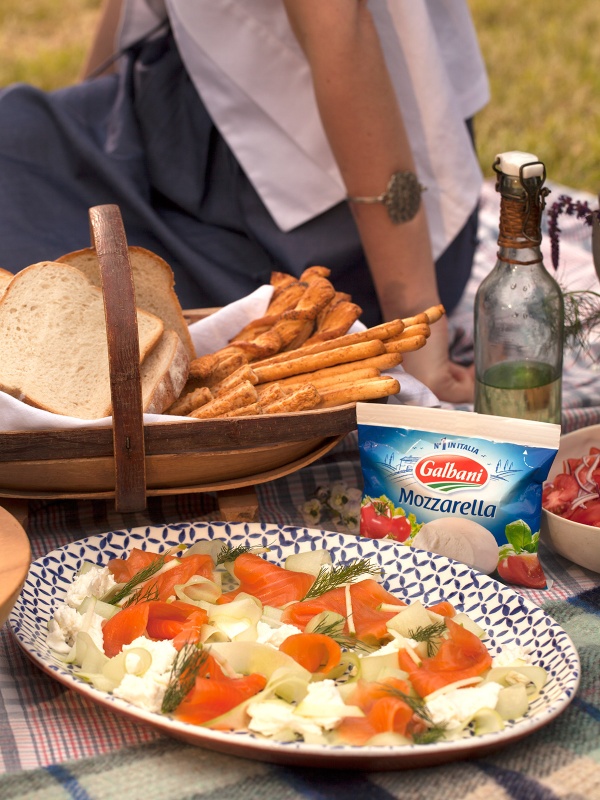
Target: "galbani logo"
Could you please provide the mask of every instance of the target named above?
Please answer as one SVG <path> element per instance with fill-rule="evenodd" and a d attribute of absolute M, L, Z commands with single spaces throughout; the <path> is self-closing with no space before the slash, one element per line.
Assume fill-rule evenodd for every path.
<path fill-rule="evenodd" d="M 478 462 L 469 457 L 445 454 L 426 457 L 420 460 L 415 467 L 414 474 L 418 481 L 429 488 L 442 492 L 447 493 L 467 488 L 482 487 L 487 483 L 489 476 L 487 469 Z"/>

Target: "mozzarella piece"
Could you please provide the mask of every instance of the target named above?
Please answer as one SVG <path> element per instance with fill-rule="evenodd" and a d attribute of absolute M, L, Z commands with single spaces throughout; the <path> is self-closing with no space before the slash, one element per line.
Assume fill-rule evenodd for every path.
<path fill-rule="evenodd" d="M 490 531 L 475 521 L 457 517 L 444 517 L 425 523 L 413 539 L 412 546 L 459 561 L 483 573 L 489 574 L 496 569 L 498 561 L 498 545 L 494 536 Z"/>
<path fill-rule="evenodd" d="M 153 641 L 145 637 L 138 637 L 131 643 L 123 646 L 123 651 L 129 654 L 126 659 L 126 668 L 133 672 L 137 667 L 138 660 L 135 654 L 128 652 L 137 648 L 141 648 L 149 652 L 152 658 L 152 663 L 146 672 L 142 675 L 136 675 L 129 672 L 125 675 L 121 682 L 113 691 L 114 695 L 131 703 L 141 708 L 156 712 L 160 711 L 164 695 L 169 682 L 172 667 L 177 655 L 177 651 L 170 640 Z"/>
<path fill-rule="evenodd" d="M 476 712 L 482 709 L 495 709 L 502 686 L 494 681 L 474 687 L 459 688 L 446 693 L 441 693 L 426 700 L 426 708 L 434 725 L 443 727 L 448 730 L 460 728 L 472 718 Z"/>
<path fill-rule="evenodd" d="M 69 605 L 75 608 L 79 606 L 86 597 L 90 596 L 100 598 L 108 592 L 116 583 L 114 578 L 108 569 L 104 567 L 92 566 L 88 571 L 76 577 L 73 582 L 68 588 L 65 597 L 65 602 Z"/>
<path fill-rule="evenodd" d="M 47 642 L 49 647 L 56 652 L 63 654 L 68 654 L 75 642 L 76 637 L 79 632 L 84 631 L 88 633 L 98 648 L 103 651 L 103 642 L 102 625 L 104 620 L 100 615 L 93 613 L 80 614 L 77 610 L 66 603 L 62 603 L 57 608 L 52 619 L 48 622 L 48 631 Z"/>

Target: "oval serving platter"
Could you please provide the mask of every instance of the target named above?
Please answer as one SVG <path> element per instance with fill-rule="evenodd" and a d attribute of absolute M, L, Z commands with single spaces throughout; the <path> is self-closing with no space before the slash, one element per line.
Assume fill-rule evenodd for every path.
<path fill-rule="evenodd" d="M 113 712 L 191 744 L 235 756 L 288 765 L 371 770 L 394 770 L 434 765 L 487 754 L 530 735 L 560 715 L 575 696 L 580 680 L 580 662 L 576 649 L 566 632 L 538 607 L 504 585 L 457 562 L 427 552 L 405 548 L 385 540 L 371 540 L 338 533 L 263 523 L 186 523 L 137 528 L 100 534 L 66 545 L 34 561 L 9 619 L 11 630 L 28 657 L 51 677 Z M 46 645 L 46 625 L 84 559 L 103 566 L 111 558 L 125 556 L 134 545 L 158 553 L 175 546 L 191 544 L 199 539 L 223 539 L 232 545 L 269 546 L 268 560 L 282 564 L 287 556 L 300 550 L 328 548 L 335 563 L 367 557 L 382 568 L 384 586 L 407 603 L 419 599 L 427 605 L 446 599 L 488 631 L 487 646 L 493 656 L 504 646 L 519 645 L 531 653 L 532 661 L 548 670 L 549 680 L 526 717 L 497 732 L 460 740 L 421 745 L 383 746 L 330 746 L 274 742 L 243 732 L 219 732 L 180 722 L 139 708 L 94 688 L 72 675 L 71 668 L 58 660 Z"/>

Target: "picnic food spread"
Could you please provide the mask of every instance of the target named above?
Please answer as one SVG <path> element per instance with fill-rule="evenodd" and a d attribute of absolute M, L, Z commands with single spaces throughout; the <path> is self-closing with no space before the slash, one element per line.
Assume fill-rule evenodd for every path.
<path fill-rule="evenodd" d="M 400 392 L 398 379 L 384 374 L 402 362 L 402 353 L 424 347 L 432 324 L 444 314 L 443 306 L 435 306 L 412 318 L 392 322 L 348 334 L 362 312 L 347 294 L 336 291 L 328 279 L 329 269 L 318 266 L 308 268 L 298 279 L 275 271 L 272 276 L 273 294 L 265 314 L 240 330 L 224 348 L 197 357 L 185 317 L 174 292 L 172 271 L 162 259 L 141 247 L 128 247 L 136 298 L 143 404 L 144 412 L 188 417 L 195 420 L 329 408 L 355 402 L 382 398 Z M 109 366 L 100 272 L 93 248 L 64 255 L 55 262 L 41 262 L 26 268 L 0 285 L 0 347 L 7 356 L 0 367 L 0 389 L 29 404 L 59 414 L 90 420 L 111 415 Z"/>
<path fill-rule="evenodd" d="M 523 716 L 546 682 L 546 672 L 521 648 L 505 648 L 493 658 L 484 643 L 489 633 L 446 600 L 427 608 L 416 597 L 408 604 L 380 584 L 380 568 L 367 558 L 334 564 L 327 549 L 300 551 L 288 556 L 283 565 L 268 562 L 268 547 L 232 547 L 226 541 L 200 539 L 186 549 L 156 554 L 135 547 L 123 558 L 112 558 L 104 567 L 85 561 L 48 624 L 48 644 L 81 680 L 151 712 L 221 731 L 244 731 L 275 741 L 302 741 L 315 744 L 377 745 L 427 743 L 501 730 L 507 722 Z"/>

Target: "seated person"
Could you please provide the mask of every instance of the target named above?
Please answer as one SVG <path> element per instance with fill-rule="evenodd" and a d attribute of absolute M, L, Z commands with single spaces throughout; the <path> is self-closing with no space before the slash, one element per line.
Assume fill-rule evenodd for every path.
<path fill-rule="evenodd" d="M 244 0 L 107 0 L 87 71 L 113 51 L 122 53 L 109 71 L 51 94 L 21 84 L 0 91 L 0 264 L 12 271 L 89 245 L 88 207 L 105 203 L 119 204 L 129 244 L 147 247 L 164 257 L 175 273 L 176 290 L 184 307 L 223 305 L 268 282 L 272 269 L 299 275 L 309 264 L 327 265 L 336 290 L 349 292 L 363 308 L 365 324 L 411 315 L 442 301 L 448 313 L 457 305 L 470 273 L 476 239 L 477 205 L 482 179 L 469 130 L 469 121 L 488 99 L 487 81 L 466 3 L 461 0 L 376 0 Z M 405 367 L 446 401 L 457 402 L 472 399 L 472 373 L 449 360 L 445 319 L 432 328 L 427 356 L 407 357 Z M 392 175 L 399 192 L 392 202 L 383 202 Z"/>

